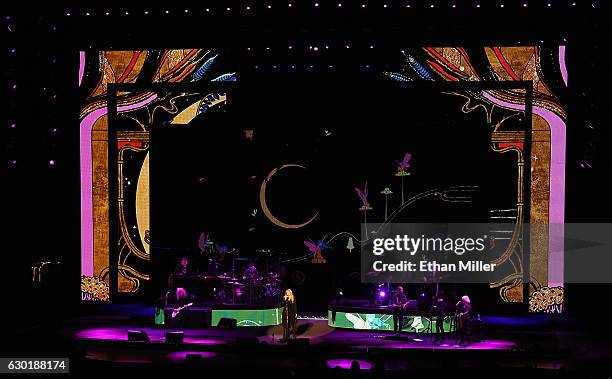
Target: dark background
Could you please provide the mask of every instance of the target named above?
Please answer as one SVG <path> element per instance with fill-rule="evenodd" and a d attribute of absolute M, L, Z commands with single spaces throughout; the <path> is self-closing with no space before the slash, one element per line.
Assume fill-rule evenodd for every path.
<path fill-rule="evenodd" d="M 424 191 L 462 185 L 478 186 L 479 190 L 473 194 L 473 203 L 448 203 L 434 197 L 421 200 L 404 209 L 392 222 L 488 222 L 489 210 L 514 208 L 516 201 L 516 154 L 497 154 L 490 149 L 490 129 L 483 111 L 460 112 L 465 99 L 443 92 L 466 90 L 468 85 L 405 85 L 386 81 L 366 73 L 350 79 L 342 75 L 308 74 L 298 77 L 262 75 L 266 80 L 241 80 L 224 113 L 214 113 L 194 121 L 188 126 L 153 125 L 151 156 L 151 214 L 153 279 L 153 293 L 163 293 L 165 280 L 179 258 L 186 254 L 195 262 L 199 261 L 198 236 L 204 230 L 216 242 L 241 250 L 234 256 L 255 258 L 262 269 L 266 264 L 258 250 L 272 250 L 271 258 L 290 259 L 310 254 L 303 241 L 309 238 L 314 241 L 347 231 L 360 238 L 361 203 L 353 187 L 362 188 L 367 179 L 370 205 L 375 209 L 368 212 L 368 222 L 384 222 L 384 196 L 379 192 L 387 186 L 395 193 L 389 197 L 389 215 L 401 204 L 401 179 L 395 176 L 397 163 L 407 151 L 412 153 L 410 176 L 404 178 L 404 195 L 406 200 Z M 319 311 L 326 309 L 327 302 L 342 288 L 346 297 L 367 298 L 375 286 L 358 284 L 355 275 L 360 272 L 359 245 L 350 254 L 346 248 L 348 237 L 340 237 L 323 254 L 329 264 L 314 268 L 309 259 L 284 265 L 284 286 L 297 288 L 303 308 Z M 268 183 L 267 200 L 271 212 L 287 223 L 302 223 L 319 210 L 317 218 L 307 226 L 297 229 L 285 229 L 273 224 L 262 212 L 259 202 L 259 187 L 271 170 L 288 163 L 300 164 L 308 169 L 290 168 L 278 172 Z M 483 284 L 479 290 L 483 310 L 496 311 L 497 293 Z M 504 128 L 524 131 L 524 117 L 510 118 Z M 412 298 L 435 289 L 411 285 L 407 289 Z M 244 128 L 255 130 L 253 141 L 246 140 Z M 294 278 L 303 273 L 304 284 Z"/>

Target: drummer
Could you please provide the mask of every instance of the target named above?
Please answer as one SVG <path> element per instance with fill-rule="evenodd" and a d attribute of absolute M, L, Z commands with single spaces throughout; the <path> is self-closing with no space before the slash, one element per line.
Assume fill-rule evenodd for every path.
<path fill-rule="evenodd" d="M 243 279 L 247 282 L 254 282 L 258 280 L 259 278 L 259 274 L 257 269 L 254 263 L 250 262 L 248 266 L 245 270 L 243 274 Z"/>
<path fill-rule="evenodd" d="M 246 285 L 246 291 L 249 304 L 254 304 L 257 298 L 256 293 L 256 287 L 259 283 L 259 274 L 257 269 L 254 263 L 250 262 L 247 268 L 244 270 L 243 275 L 244 284 Z"/>

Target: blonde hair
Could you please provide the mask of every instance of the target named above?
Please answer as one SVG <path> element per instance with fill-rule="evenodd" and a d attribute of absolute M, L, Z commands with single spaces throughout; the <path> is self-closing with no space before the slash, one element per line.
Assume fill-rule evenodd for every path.
<path fill-rule="evenodd" d="M 470 302 L 470 298 L 466 295 L 465 294 L 462 298 L 462 301 L 469 304 Z"/>
<path fill-rule="evenodd" d="M 178 287 L 176 290 L 176 301 L 178 301 L 180 299 L 185 299 L 185 301 L 188 297 L 188 295 L 185 289 L 181 287 Z"/>
<path fill-rule="evenodd" d="M 284 297 L 285 300 L 289 300 L 291 302 L 295 302 L 295 298 L 293 293 L 291 289 L 286 289 Z"/>

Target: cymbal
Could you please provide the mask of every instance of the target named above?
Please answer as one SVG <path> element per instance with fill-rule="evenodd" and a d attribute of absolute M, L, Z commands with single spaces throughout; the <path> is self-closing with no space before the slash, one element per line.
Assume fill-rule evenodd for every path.
<path fill-rule="evenodd" d="M 228 284 L 235 285 L 244 285 L 240 282 L 236 281 L 231 281 L 229 282 L 228 283 Z"/>

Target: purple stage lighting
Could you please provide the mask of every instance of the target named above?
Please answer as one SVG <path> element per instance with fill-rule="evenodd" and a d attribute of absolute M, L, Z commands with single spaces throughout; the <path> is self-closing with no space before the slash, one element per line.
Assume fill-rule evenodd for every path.
<path fill-rule="evenodd" d="M 385 298 L 386 294 L 387 293 L 383 290 L 381 290 L 380 292 L 379 290 L 378 297 L 382 299 Z"/>

